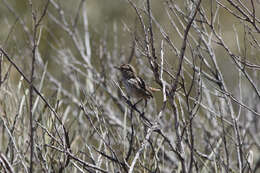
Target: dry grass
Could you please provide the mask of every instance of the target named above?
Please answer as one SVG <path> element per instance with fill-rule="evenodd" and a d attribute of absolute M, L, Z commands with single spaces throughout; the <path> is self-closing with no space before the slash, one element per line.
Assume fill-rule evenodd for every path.
<path fill-rule="evenodd" d="M 0 82 L 0 172 L 185 172 L 258 172 L 260 165 L 259 117 L 260 113 L 260 84 L 259 34 L 260 21 L 255 2 L 234 5 L 234 0 L 228 0 L 223 3 L 217 0 L 210 3 L 198 1 L 175 1 L 161 0 L 158 4 L 148 1 L 135 1 L 129 0 L 124 2 L 124 20 L 114 21 L 95 30 L 89 19 L 94 12 L 88 12 L 88 3 L 84 0 L 75 1 L 77 9 L 71 12 L 67 7 L 53 0 L 37 3 L 28 1 L 22 15 L 12 1 L 3 0 L 3 11 L 13 17 L 4 17 L 7 33 L 1 43 Z M 119 82 L 120 76 L 113 66 L 131 62 L 137 69 L 139 74 L 150 84 L 161 89 L 145 107 L 143 101 L 136 105 L 137 100 L 125 97 L 124 89 Z M 235 24 L 231 26 L 225 24 L 229 19 Z"/>

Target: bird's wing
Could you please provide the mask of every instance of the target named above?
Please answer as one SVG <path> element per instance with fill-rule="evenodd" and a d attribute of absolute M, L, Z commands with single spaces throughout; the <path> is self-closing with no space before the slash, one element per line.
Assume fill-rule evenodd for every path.
<path fill-rule="evenodd" d="M 153 97 L 152 93 L 150 92 L 146 85 L 144 81 L 141 77 L 137 77 L 137 80 L 140 87 L 145 93 L 151 97 Z"/>

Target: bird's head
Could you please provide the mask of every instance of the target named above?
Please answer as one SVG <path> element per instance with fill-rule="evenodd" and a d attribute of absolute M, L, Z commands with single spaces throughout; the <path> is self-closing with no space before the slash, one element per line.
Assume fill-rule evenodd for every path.
<path fill-rule="evenodd" d="M 129 64 L 123 64 L 118 67 L 116 66 L 115 68 L 119 70 L 124 78 L 132 78 L 136 77 L 136 72 L 133 66 Z"/>

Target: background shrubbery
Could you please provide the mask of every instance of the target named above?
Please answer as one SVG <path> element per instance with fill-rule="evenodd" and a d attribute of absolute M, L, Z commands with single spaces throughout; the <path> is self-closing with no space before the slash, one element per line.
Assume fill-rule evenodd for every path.
<path fill-rule="evenodd" d="M 214 0 L 215 1 L 183 0 L 68 0 L 64 1 L 54 0 L 33 1 L 29 0 L 1 0 L 0 5 L 0 53 L 0 172 L 213 172 L 260 172 L 260 137 L 259 133 L 260 101 L 260 5 L 258 1 Z M 142 103 L 133 105 L 138 101 L 132 98 L 128 101 L 124 97 L 124 87 L 121 91 L 120 76 L 114 66 L 123 63 L 131 63 L 148 84 L 161 89 L 148 103 L 147 107 Z"/>

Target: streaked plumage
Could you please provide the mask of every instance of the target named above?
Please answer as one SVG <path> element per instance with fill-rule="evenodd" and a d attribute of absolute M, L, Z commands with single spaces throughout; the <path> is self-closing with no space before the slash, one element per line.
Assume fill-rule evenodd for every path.
<path fill-rule="evenodd" d="M 144 81 L 141 77 L 137 76 L 136 72 L 134 68 L 134 67 L 129 64 L 124 64 L 116 68 L 121 71 L 122 77 L 122 81 L 125 87 L 126 91 L 129 96 L 132 96 L 139 99 L 143 98 L 144 99 L 148 99 L 153 97 L 149 87 L 147 86 L 146 85 Z"/>

